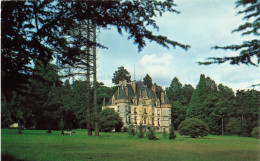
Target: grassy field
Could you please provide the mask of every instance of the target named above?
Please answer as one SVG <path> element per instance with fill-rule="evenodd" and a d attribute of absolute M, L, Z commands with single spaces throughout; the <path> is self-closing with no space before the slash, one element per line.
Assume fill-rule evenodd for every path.
<path fill-rule="evenodd" d="M 55 131 L 51 134 L 47 134 L 46 131 L 34 130 L 24 130 L 22 135 L 18 135 L 16 129 L 2 129 L 1 136 L 1 144 L 2 160 L 8 160 L 5 158 L 17 158 L 13 160 L 21 160 L 28 161 L 35 160 L 39 161 L 78 160 L 100 160 L 105 161 L 114 160 L 112 161 L 125 160 L 132 161 L 136 160 L 140 161 L 151 160 L 159 161 L 174 160 L 200 161 L 204 160 L 211 161 L 239 161 L 237 160 L 246 161 L 260 160 L 260 148 L 259 139 L 233 136 L 208 136 L 204 138 L 200 138 L 194 139 L 181 136 L 177 136 L 176 140 L 171 141 L 163 137 L 163 134 L 159 133 L 156 135 L 161 139 L 159 140 L 151 141 L 146 138 L 140 139 L 136 137 L 129 138 L 127 133 L 101 133 L 99 137 L 89 136 L 86 135 L 87 130 L 74 130 L 77 132 L 70 136 L 61 136 L 59 131 Z"/>

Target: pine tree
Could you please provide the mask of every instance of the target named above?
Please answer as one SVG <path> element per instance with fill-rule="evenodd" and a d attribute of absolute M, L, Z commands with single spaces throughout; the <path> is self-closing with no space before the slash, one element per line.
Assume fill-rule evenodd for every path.
<path fill-rule="evenodd" d="M 245 41 L 241 44 L 237 45 L 231 45 L 222 47 L 216 46 L 212 48 L 217 49 L 230 50 L 238 52 L 237 56 L 228 56 L 223 58 L 215 57 L 207 58 L 211 61 L 205 62 L 200 62 L 200 64 L 204 64 L 206 65 L 216 63 L 220 64 L 226 62 L 226 61 L 231 62 L 229 63 L 233 65 L 236 64 L 244 64 L 257 66 L 260 62 L 260 40 L 258 39 L 252 39 L 254 40 L 249 40 Z M 236 29 L 231 32 L 242 32 L 242 36 L 251 35 L 258 36 L 260 35 L 259 30 L 260 6 L 260 2 L 257 0 L 237 0 L 236 3 L 236 8 L 240 7 L 244 8 L 240 11 L 238 11 L 238 14 L 244 14 L 243 20 L 246 20 L 247 22 L 241 25 Z M 252 61 L 253 56 L 254 57 L 258 58 L 256 62 Z"/>
<path fill-rule="evenodd" d="M 147 86 L 149 90 L 150 88 L 151 90 L 152 84 L 153 86 L 152 79 L 149 74 L 145 74 L 147 75 L 143 78 L 143 84 Z"/>
<path fill-rule="evenodd" d="M 143 128 L 142 123 L 140 123 L 138 135 L 139 138 L 143 138 L 144 136 Z"/>
<path fill-rule="evenodd" d="M 113 74 L 113 77 L 112 82 L 116 84 L 118 84 L 120 80 L 121 81 L 126 80 L 128 82 L 132 81 L 131 80 L 131 76 L 129 72 L 122 66 L 118 67 L 118 70 L 114 72 L 116 73 Z"/>

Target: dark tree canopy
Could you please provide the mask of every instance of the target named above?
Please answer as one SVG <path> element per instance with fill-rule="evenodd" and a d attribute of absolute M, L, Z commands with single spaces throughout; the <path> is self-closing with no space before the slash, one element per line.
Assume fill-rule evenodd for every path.
<path fill-rule="evenodd" d="M 152 79 L 149 74 L 145 74 L 147 75 L 143 78 L 143 84 L 146 85 L 150 90 L 153 84 L 152 81 Z"/>
<path fill-rule="evenodd" d="M 121 81 L 126 80 L 128 82 L 132 81 L 131 80 L 131 76 L 129 72 L 122 66 L 117 68 L 119 69 L 116 71 L 115 72 L 113 75 L 113 77 L 112 82 L 116 84 L 118 84 L 120 80 Z"/>
<path fill-rule="evenodd" d="M 258 39 L 255 39 L 251 40 L 245 41 L 241 44 L 235 45 L 231 45 L 222 47 L 216 46 L 212 48 L 215 49 L 219 49 L 236 51 L 238 54 L 238 56 L 227 56 L 223 58 L 215 57 L 211 57 L 207 59 L 211 61 L 205 62 L 199 62 L 199 64 L 203 64 L 207 65 L 215 63 L 221 64 L 227 61 L 232 65 L 237 64 L 244 64 L 257 66 L 260 62 L 260 40 Z M 247 21 L 247 22 L 241 25 L 236 29 L 231 32 L 242 32 L 242 36 L 250 35 L 259 36 L 260 20 L 259 22 L 260 16 L 260 2 L 257 0 L 237 0 L 236 5 L 236 7 L 243 7 L 243 10 L 239 11 L 238 14 L 244 14 L 244 15 L 243 19 Z M 252 61 L 253 56 L 257 58 L 257 62 Z"/>
<path fill-rule="evenodd" d="M 2 44 L 1 53 L 2 62 L 1 66 L 2 84 L 2 92 L 6 95 L 14 90 L 21 91 L 25 86 L 33 68 L 33 63 L 40 59 L 45 65 L 50 59 L 55 58 L 58 64 L 74 64 L 74 62 L 81 61 L 76 57 L 82 52 L 76 43 L 72 44 L 67 42 L 67 36 L 70 36 L 70 29 L 81 22 L 88 21 L 100 28 L 116 27 L 121 35 L 123 30 L 128 34 L 128 38 L 134 40 L 134 44 L 138 46 L 139 51 L 143 49 L 146 45 L 147 40 L 155 42 L 167 48 L 170 46 L 175 47 L 177 46 L 187 50 L 189 46 L 169 39 L 165 36 L 159 35 L 155 35 L 147 28 L 159 29 L 153 17 L 160 16 L 165 12 L 180 13 L 174 9 L 175 5 L 172 0 L 156 1 L 94 1 L 86 0 L 84 1 L 3 1 L 1 5 L 1 40 Z M 81 41 L 90 46 L 106 47 L 102 45 L 82 37 Z"/>
<path fill-rule="evenodd" d="M 122 119 L 117 112 L 114 111 L 114 109 L 110 109 L 108 108 L 101 111 L 100 116 L 99 122 L 100 130 L 105 132 L 109 132 L 113 130 L 114 128 L 115 130 L 116 131 L 120 132 L 122 127 L 123 127 L 123 124 Z"/>
<path fill-rule="evenodd" d="M 182 122 L 181 123 L 178 129 L 179 129 L 180 134 L 183 135 L 192 136 L 190 137 L 195 138 L 199 136 L 203 137 L 208 135 L 209 133 L 209 129 L 207 124 L 201 120 L 199 119 L 194 118 L 191 118 L 187 119 Z"/>

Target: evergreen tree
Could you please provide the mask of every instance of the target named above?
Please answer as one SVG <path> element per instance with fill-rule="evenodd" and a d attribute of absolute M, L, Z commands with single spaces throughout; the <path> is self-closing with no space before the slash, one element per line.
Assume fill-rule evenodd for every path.
<path fill-rule="evenodd" d="M 192 95 L 193 91 L 194 93 L 194 87 L 193 89 L 192 85 L 188 84 L 188 86 L 186 83 L 182 89 L 182 91 L 184 98 L 183 106 L 184 105 L 186 105 L 187 106 L 190 102 Z"/>
<path fill-rule="evenodd" d="M 131 124 L 128 129 L 128 135 L 131 137 L 136 135 L 135 129 L 133 125 L 134 124 Z"/>
<path fill-rule="evenodd" d="M 128 82 L 132 81 L 131 80 L 131 76 L 129 72 L 122 66 L 117 68 L 119 69 L 116 71 L 115 72 L 113 75 L 113 77 L 112 82 L 116 84 L 118 84 L 120 80 L 121 81 L 126 80 Z"/>
<path fill-rule="evenodd" d="M 147 86 L 149 90 L 150 89 L 151 91 L 152 84 L 153 86 L 152 79 L 149 74 L 145 74 L 147 75 L 143 78 L 143 84 Z"/>
<path fill-rule="evenodd" d="M 222 58 L 217 57 L 209 58 L 207 58 L 211 61 L 205 62 L 200 62 L 200 64 L 206 64 L 206 65 L 214 63 L 223 63 L 227 61 L 231 64 L 239 64 L 256 65 L 260 63 L 260 49 L 259 51 L 260 44 L 260 40 L 254 39 L 253 40 L 249 40 L 245 41 L 241 44 L 237 45 L 233 45 L 221 47 L 217 46 L 216 46 L 212 48 L 217 49 L 232 50 L 238 52 L 237 56 L 229 56 Z M 236 7 L 239 8 L 239 7 L 243 8 L 242 10 L 238 11 L 238 14 L 244 14 L 244 15 L 243 19 L 247 21 L 247 22 L 241 25 L 236 29 L 231 32 L 242 32 L 242 36 L 249 35 L 259 36 L 259 28 L 260 8 L 260 4 L 258 0 L 237 0 L 236 3 Z M 252 58 L 255 57 L 256 55 L 257 61 L 257 62 L 252 61 Z"/>
<path fill-rule="evenodd" d="M 2 85 L 1 87 L 4 95 L 9 96 L 10 91 L 19 90 L 23 89 L 28 83 L 28 77 L 31 77 L 31 72 L 34 66 L 30 65 L 33 62 L 41 61 L 46 65 L 54 56 L 59 64 L 73 64 L 82 61 L 76 57 L 80 54 L 77 44 L 70 45 L 67 41 L 67 36 L 71 28 L 75 27 L 74 25 L 81 22 L 90 21 L 98 27 L 105 28 L 112 26 L 116 27 L 120 35 L 124 29 L 128 34 L 130 39 L 133 39 L 140 52 L 146 45 L 146 40 L 154 41 L 167 48 L 170 46 L 176 47 L 177 46 L 187 50 L 189 46 L 168 39 L 167 37 L 159 35 L 154 35 L 152 31 L 148 30 L 149 26 L 158 30 L 159 28 L 154 20 L 158 13 L 161 15 L 166 12 L 175 13 L 180 13 L 174 9 L 175 4 L 171 1 L 166 0 L 161 2 L 154 1 L 150 2 L 144 1 L 99 1 L 95 2 L 91 1 L 56 1 L 54 4 L 53 1 L 3 1 L 1 4 L 2 13 L 1 18 L 1 41 L 2 39 L 1 54 L 2 62 L 1 67 Z M 102 48 L 106 48 L 102 44 L 96 43 L 84 37 L 81 42 L 86 42 L 87 46 L 91 46 L 95 45 Z"/>
<path fill-rule="evenodd" d="M 192 117 L 199 118 L 203 117 L 200 115 L 203 115 L 203 108 L 202 103 L 206 98 L 208 93 L 207 90 L 207 84 L 206 79 L 204 74 L 201 74 L 199 83 L 198 84 L 195 91 L 193 92 L 189 106 L 189 108 L 187 110 L 187 117 L 191 118 Z"/>
<path fill-rule="evenodd" d="M 175 78 L 173 79 L 169 88 L 167 88 L 167 95 L 169 99 L 170 100 L 174 101 L 178 101 L 182 103 L 184 100 L 184 98 L 182 90 L 182 85 L 179 81 L 177 77 L 173 77 Z"/>
<path fill-rule="evenodd" d="M 140 123 L 138 136 L 139 138 L 143 138 L 144 136 L 143 128 L 142 123 Z"/>
<path fill-rule="evenodd" d="M 146 137 L 150 140 L 158 140 L 158 136 L 157 138 L 154 130 L 152 127 L 150 127 L 147 134 L 146 133 Z"/>

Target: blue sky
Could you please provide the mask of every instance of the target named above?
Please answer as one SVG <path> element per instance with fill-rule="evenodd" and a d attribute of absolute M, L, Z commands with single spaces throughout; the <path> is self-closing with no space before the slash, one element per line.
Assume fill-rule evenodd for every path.
<path fill-rule="evenodd" d="M 231 31 L 243 23 L 242 16 L 235 15 L 239 9 L 235 9 L 235 0 L 174 0 L 177 5 L 176 9 L 182 13 L 180 14 L 168 13 L 155 19 L 159 27 L 159 32 L 154 31 L 155 34 L 165 35 L 170 39 L 181 43 L 190 45 L 191 47 L 188 51 L 178 48 L 164 48 L 155 43 L 151 43 L 147 40 L 147 45 L 142 51 L 138 53 L 137 46 L 133 44 L 133 40 L 127 40 L 127 33 L 123 33 L 122 37 L 113 27 L 109 30 L 100 30 L 98 41 L 110 49 L 98 49 L 98 80 L 105 83 L 108 87 L 113 85 L 112 80 L 113 74 L 119 66 L 124 66 L 130 73 L 134 80 L 134 65 L 135 67 L 135 80 L 141 80 L 148 73 L 156 83 L 164 87 L 168 87 L 174 77 L 178 78 L 182 84 L 191 84 L 194 88 L 198 83 L 200 74 L 204 74 L 212 78 L 218 84 L 222 83 L 234 89 L 234 91 L 238 89 L 251 89 L 250 85 L 259 83 L 260 77 L 259 68 L 253 66 L 241 65 L 237 65 L 233 66 L 226 63 L 220 65 L 216 64 L 208 66 L 200 66 L 196 62 L 205 60 L 206 58 L 214 56 L 222 57 L 225 55 L 233 55 L 237 53 L 218 50 L 211 50 L 211 47 L 216 45 L 223 46 L 234 44 L 239 44 L 246 40 L 254 38 L 252 37 L 243 37 L 238 33 L 231 33 Z"/>

